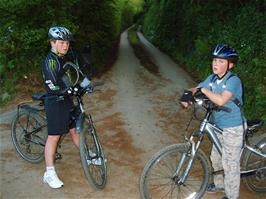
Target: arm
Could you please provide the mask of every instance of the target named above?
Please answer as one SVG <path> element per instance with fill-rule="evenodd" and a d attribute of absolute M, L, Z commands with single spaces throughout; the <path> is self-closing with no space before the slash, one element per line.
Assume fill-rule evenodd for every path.
<path fill-rule="evenodd" d="M 236 96 L 234 95 L 240 92 L 242 96 L 242 84 L 240 79 L 236 76 L 230 76 L 226 81 L 226 87 L 222 93 L 215 93 L 205 87 L 206 88 L 201 88 L 201 92 L 207 96 L 210 100 L 219 106 L 223 106 L 230 100 Z"/>
<path fill-rule="evenodd" d="M 194 95 L 198 89 L 199 88 L 204 88 L 202 87 L 207 88 L 209 88 L 209 82 L 210 84 L 212 77 L 213 79 L 213 74 L 211 75 L 209 75 L 205 80 L 201 82 L 195 87 L 189 89 L 192 93 L 192 95 Z M 188 102 L 180 101 L 182 102 L 180 102 L 182 106 L 186 108 L 189 105 Z"/>
<path fill-rule="evenodd" d="M 56 60 L 47 58 L 45 61 L 43 67 L 43 75 L 45 83 L 45 87 L 46 87 L 48 93 L 55 94 L 60 94 L 60 86 L 58 84 L 58 77 L 57 70 L 58 66 Z"/>
<path fill-rule="evenodd" d="M 201 88 L 201 92 L 207 96 L 211 101 L 219 106 L 223 106 L 232 98 L 233 94 L 230 92 L 226 90 L 222 93 L 221 94 L 219 93 L 215 93 L 206 88 Z"/>

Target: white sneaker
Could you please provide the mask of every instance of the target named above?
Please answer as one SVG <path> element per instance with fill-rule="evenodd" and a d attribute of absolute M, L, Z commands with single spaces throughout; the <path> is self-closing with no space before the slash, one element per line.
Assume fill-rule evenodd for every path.
<path fill-rule="evenodd" d="M 47 170 L 44 174 L 43 178 L 43 182 L 48 184 L 51 188 L 59 188 L 63 187 L 64 184 L 63 183 L 58 177 L 55 171 L 51 171 L 47 172 Z"/>

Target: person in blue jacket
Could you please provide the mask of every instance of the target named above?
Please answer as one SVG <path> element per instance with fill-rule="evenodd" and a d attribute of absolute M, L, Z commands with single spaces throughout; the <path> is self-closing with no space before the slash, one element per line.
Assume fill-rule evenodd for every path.
<path fill-rule="evenodd" d="M 214 175 L 213 178 L 214 183 L 208 184 L 207 191 L 210 192 L 225 191 L 226 195 L 222 199 L 237 199 L 239 195 L 240 181 L 240 156 L 243 143 L 243 138 L 246 126 L 246 120 L 244 117 L 242 109 L 243 101 L 242 97 L 243 95 L 243 88 L 242 83 L 239 77 L 230 71 L 235 65 L 238 60 L 239 56 L 235 49 L 228 46 L 229 45 L 218 44 L 212 51 L 212 69 L 213 73 L 202 82 L 198 84 L 198 86 L 189 90 L 194 94 L 199 88 L 204 95 L 205 95 L 214 103 L 220 106 L 224 106 L 230 108 L 232 112 L 220 111 L 213 112 L 212 120 L 219 128 L 223 129 L 223 134 L 218 136 L 222 145 L 222 157 L 218 152 L 215 146 L 213 144 L 210 158 L 214 171 L 224 170 L 224 177 L 222 174 Z M 181 101 L 181 103 L 185 108 L 190 104 L 186 101 Z"/>

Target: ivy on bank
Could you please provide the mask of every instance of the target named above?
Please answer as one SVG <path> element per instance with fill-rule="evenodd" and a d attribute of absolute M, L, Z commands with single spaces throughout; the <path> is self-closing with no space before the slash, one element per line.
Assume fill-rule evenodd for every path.
<path fill-rule="evenodd" d="M 266 1 L 242 0 L 223 1 L 219 0 L 196 1 L 178 0 L 147 0 L 146 13 L 142 21 L 144 34 L 155 44 L 172 56 L 178 62 L 185 66 L 187 70 L 197 76 L 197 80 L 205 78 L 211 71 L 211 64 L 209 54 L 213 46 L 219 43 L 225 43 L 235 47 L 240 55 L 240 60 L 234 70 L 241 78 L 245 86 L 245 113 L 248 118 L 261 118 L 266 122 L 266 30 Z"/>

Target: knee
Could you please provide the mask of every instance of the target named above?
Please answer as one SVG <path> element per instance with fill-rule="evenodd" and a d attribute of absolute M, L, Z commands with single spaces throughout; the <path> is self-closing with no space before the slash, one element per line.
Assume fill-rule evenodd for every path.
<path fill-rule="evenodd" d="M 71 128 L 69 131 L 71 135 L 75 135 L 76 133 L 75 128 Z"/>
<path fill-rule="evenodd" d="M 223 162 L 223 166 L 225 173 L 239 173 L 240 167 L 239 162 L 233 161 L 232 162 L 228 161 L 227 162 Z"/>
<path fill-rule="evenodd" d="M 57 143 L 60 138 L 59 134 L 58 136 L 48 136 L 47 141 L 47 143 Z"/>

